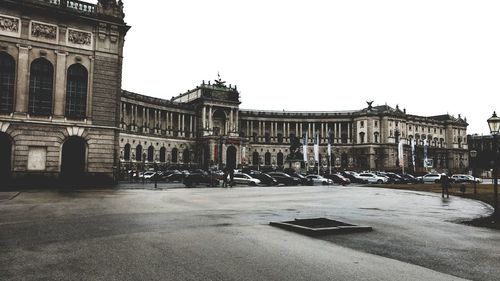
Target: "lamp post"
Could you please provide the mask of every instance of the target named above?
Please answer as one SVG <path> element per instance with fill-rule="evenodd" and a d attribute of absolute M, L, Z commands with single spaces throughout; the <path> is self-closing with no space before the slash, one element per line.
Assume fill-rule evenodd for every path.
<path fill-rule="evenodd" d="M 494 216 L 499 218 L 498 205 L 498 171 L 497 167 L 498 149 L 497 136 L 500 130 L 500 118 L 498 118 L 495 111 L 492 116 L 487 120 L 489 127 L 491 133 L 493 137 L 493 168 L 494 190 Z"/>
<path fill-rule="evenodd" d="M 477 151 L 475 150 L 471 150 L 470 153 L 470 164 L 472 172 L 472 174 L 474 182 L 474 193 L 476 196 L 477 192 L 477 185 L 474 171 L 475 163 L 474 163 L 477 156 Z"/>

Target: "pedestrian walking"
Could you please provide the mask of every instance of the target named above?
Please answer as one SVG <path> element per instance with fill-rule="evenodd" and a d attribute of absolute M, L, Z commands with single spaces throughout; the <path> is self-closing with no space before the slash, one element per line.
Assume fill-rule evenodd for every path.
<path fill-rule="evenodd" d="M 442 198 L 444 198 L 446 193 L 446 198 L 449 198 L 449 194 L 450 180 L 448 176 L 446 175 L 442 175 L 441 178 L 442 194 Z"/>

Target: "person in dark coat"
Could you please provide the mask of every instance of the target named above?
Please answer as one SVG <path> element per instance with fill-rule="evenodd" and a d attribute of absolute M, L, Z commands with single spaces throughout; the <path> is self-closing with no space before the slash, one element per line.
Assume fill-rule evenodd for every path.
<path fill-rule="evenodd" d="M 234 170 L 233 168 L 229 168 L 230 185 L 230 187 L 233 187 L 234 183 Z"/>
<path fill-rule="evenodd" d="M 449 194 L 450 180 L 448 176 L 446 175 L 442 175 L 441 178 L 442 194 L 442 198 L 444 198 L 446 192 L 446 197 L 449 198 Z"/>
<path fill-rule="evenodd" d="M 226 166 L 223 170 L 223 187 L 228 187 L 228 169 Z"/>

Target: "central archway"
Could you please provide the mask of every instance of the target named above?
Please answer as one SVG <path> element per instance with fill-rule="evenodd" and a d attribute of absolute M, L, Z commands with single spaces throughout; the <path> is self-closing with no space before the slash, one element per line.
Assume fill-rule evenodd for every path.
<path fill-rule="evenodd" d="M 11 163 L 12 143 L 10 137 L 6 134 L 0 132 L 0 179 L 9 179 L 11 176 Z"/>
<path fill-rule="evenodd" d="M 79 137 L 71 136 L 64 142 L 62 150 L 61 175 L 61 178 L 65 180 L 70 180 L 74 183 L 78 182 L 77 180 L 83 178 L 85 174 L 86 160 L 86 143 L 83 138 Z"/>
<path fill-rule="evenodd" d="M 227 148 L 226 155 L 226 163 L 227 167 L 231 169 L 235 169 L 236 167 L 236 156 L 237 152 L 235 147 L 234 146 L 230 146 Z"/>

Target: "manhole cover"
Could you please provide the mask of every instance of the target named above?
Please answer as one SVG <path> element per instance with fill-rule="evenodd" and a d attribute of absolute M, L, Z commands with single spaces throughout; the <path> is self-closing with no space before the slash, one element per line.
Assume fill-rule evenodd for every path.
<path fill-rule="evenodd" d="M 366 226 L 360 226 L 334 220 L 323 218 L 315 218 L 311 219 L 295 219 L 294 221 L 276 222 L 270 222 L 270 225 L 299 233 L 313 236 L 318 235 L 349 233 L 354 233 L 361 232 L 372 231 L 372 227 Z"/>

